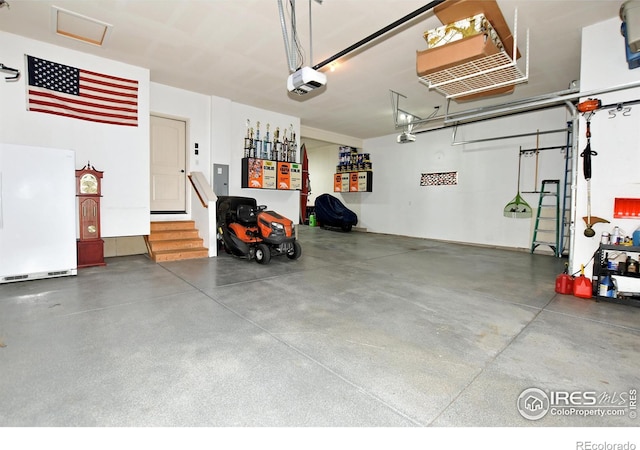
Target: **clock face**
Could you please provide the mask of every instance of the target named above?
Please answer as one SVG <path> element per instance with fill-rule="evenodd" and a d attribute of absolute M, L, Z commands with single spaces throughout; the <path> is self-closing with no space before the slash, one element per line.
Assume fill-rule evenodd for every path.
<path fill-rule="evenodd" d="M 80 193 L 85 194 L 96 194 L 98 191 L 98 182 L 95 176 L 91 174 L 84 174 L 80 180 Z"/>

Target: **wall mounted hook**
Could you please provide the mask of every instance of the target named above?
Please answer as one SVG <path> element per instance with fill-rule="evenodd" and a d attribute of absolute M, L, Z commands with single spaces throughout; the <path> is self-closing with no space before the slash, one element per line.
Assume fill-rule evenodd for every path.
<path fill-rule="evenodd" d="M 5 78 L 6 81 L 15 81 L 19 79 L 20 77 L 20 71 L 16 69 L 3 65 L 5 64 L 0 63 L 0 71 L 5 72 L 12 73 L 15 75 L 6 77 Z"/>

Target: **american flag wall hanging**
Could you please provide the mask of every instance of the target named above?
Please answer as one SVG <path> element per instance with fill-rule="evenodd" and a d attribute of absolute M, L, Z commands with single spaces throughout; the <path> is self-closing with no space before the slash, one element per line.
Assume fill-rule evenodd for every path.
<path fill-rule="evenodd" d="M 441 173 L 425 173 L 421 174 L 420 186 L 430 186 L 453 185 L 457 185 L 458 183 L 457 172 L 443 172 Z"/>
<path fill-rule="evenodd" d="M 58 115 L 79 119 L 117 125 L 138 126 L 138 81 L 93 72 L 64 65 L 27 55 L 28 80 L 27 95 L 27 110 Z"/>

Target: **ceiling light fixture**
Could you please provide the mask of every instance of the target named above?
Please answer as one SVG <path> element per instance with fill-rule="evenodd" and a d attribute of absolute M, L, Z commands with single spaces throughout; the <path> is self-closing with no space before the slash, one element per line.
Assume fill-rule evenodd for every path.
<path fill-rule="evenodd" d="M 76 13 L 52 5 L 51 16 L 51 22 L 53 31 L 59 35 L 93 45 L 102 46 L 109 35 L 113 25 Z"/>

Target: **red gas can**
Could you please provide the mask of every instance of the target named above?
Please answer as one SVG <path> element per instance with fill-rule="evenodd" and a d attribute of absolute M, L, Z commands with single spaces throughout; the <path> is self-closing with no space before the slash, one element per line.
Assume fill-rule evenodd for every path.
<path fill-rule="evenodd" d="M 565 267 L 563 273 L 556 277 L 555 288 L 555 292 L 562 294 L 566 294 L 571 295 L 573 292 L 574 277 L 568 274 L 568 263 L 565 263 Z"/>
<path fill-rule="evenodd" d="M 582 264 L 581 268 L 581 272 L 580 276 L 575 279 L 573 285 L 573 295 L 577 297 L 591 299 L 593 293 L 592 281 L 584 276 L 584 267 Z"/>
<path fill-rule="evenodd" d="M 573 292 L 574 278 L 566 273 L 562 273 L 556 277 L 555 287 L 555 291 L 560 294 L 571 295 Z"/>

